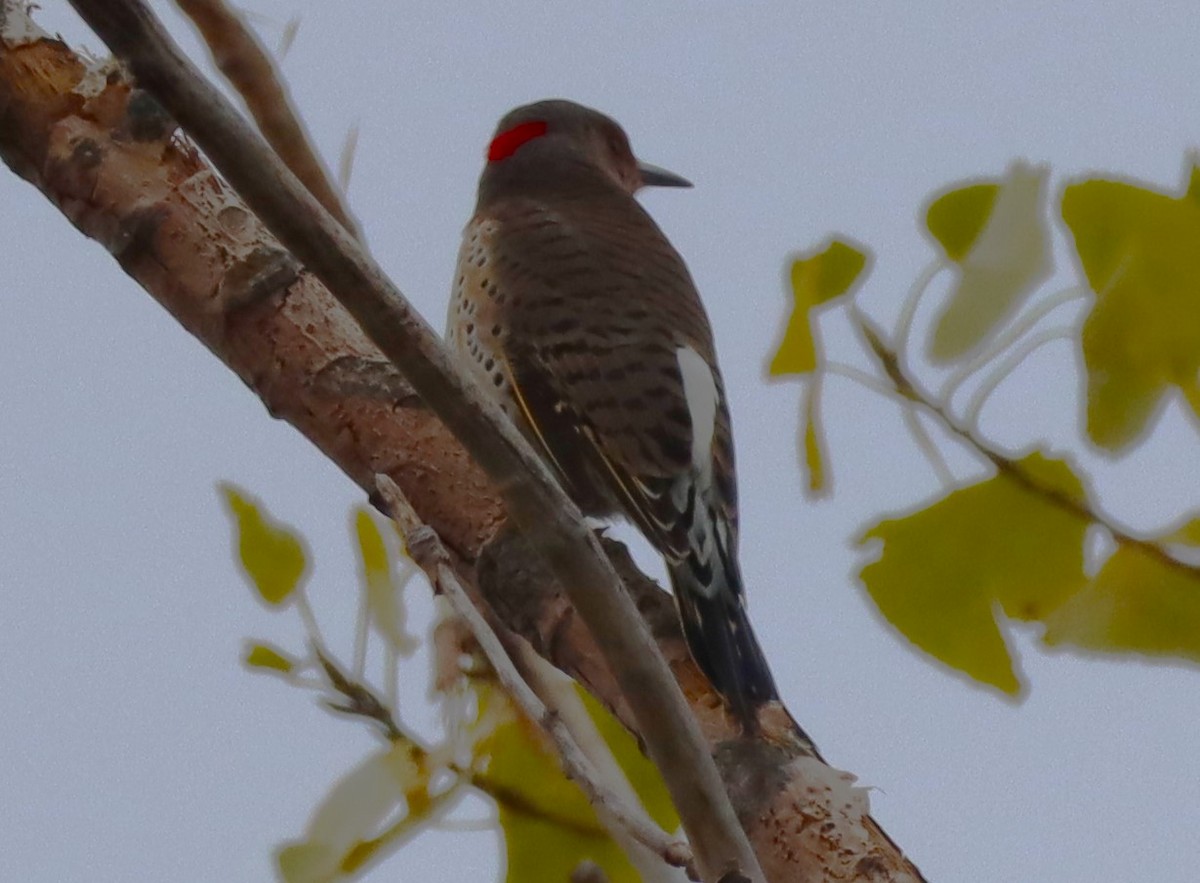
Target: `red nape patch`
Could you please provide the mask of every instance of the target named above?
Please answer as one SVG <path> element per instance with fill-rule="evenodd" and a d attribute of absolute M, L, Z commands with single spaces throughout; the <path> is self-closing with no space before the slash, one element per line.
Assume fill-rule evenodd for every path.
<path fill-rule="evenodd" d="M 487 157 L 490 162 L 502 160 L 510 156 L 524 144 L 546 134 L 548 127 L 545 121 L 531 121 L 519 124 L 510 129 L 500 133 L 493 139 L 488 148 Z"/>

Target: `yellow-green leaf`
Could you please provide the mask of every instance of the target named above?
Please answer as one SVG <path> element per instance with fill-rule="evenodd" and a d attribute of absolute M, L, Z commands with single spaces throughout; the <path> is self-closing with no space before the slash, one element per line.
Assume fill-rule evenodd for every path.
<path fill-rule="evenodd" d="M 577 786 L 563 775 L 557 757 L 537 732 L 524 720 L 512 720 L 499 726 L 479 747 L 482 754 L 489 758 L 486 777 L 498 794 L 498 816 L 506 845 L 507 883 L 559 883 L 570 879 L 571 874 L 585 859 L 598 865 L 611 883 L 637 883 L 640 878 L 623 853 L 596 818 L 592 808 Z"/>
<path fill-rule="evenodd" d="M 600 734 L 650 817 L 665 831 L 675 831 L 681 824 L 665 784 L 657 768 L 646 756 L 630 733 L 585 689 L 576 685 L 576 690 Z"/>
<path fill-rule="evenodd" d="M 377 632 L 396 652 L 404 656 L 410 655 L 419 644 L 417 638 L 406 631 L 407 612 L 403 602 L 402 591 L 412 570 L 402 579 L 398 581 L 388 546 L 373 517 L 367 509 L 361 507 L 356 510 L 354 523 L 370 621 Z"/>
<path fill-rule="evenodd" d="M 1002 472 L 982 482 L 954 491 L 910 515 L 880 522 L 863 534 L 859 542 L 881 541 L 880 558 L 862 569 L 860 577 L 885 618 L 916 646 L 976 680 L 1014 696 L 1022 688 L 997 615 L 1001 612 L 1018 620 L 1041 620 L 1084 584 L 1083 545 L 1088 521 L 1060 504 L 1059 500 L 1083 500 L 1083 488 L 1066 463 L 1034 453 L 1015 463 L 1015 472 Z"/>
<path fill-rule="evenodd" d="M 933 199 L 926 210 L 925 223 L 927 229 L 942 248 L 948 260 L 955 262 L 962 261 L 984 228 L 990 215 L 1001 186 L 995 181 L 955 187 L 942 193 Z"/>
<path fill-rule="evenodd" d="M 1183 520 L 1178 527 L 1168 532 L 1162 541 L 1169 544 L 1176 544 L 1194 546 L 1200 546 L 1200 516 L 1194 516 Z"/>
<path fill-rule="evenodd" d="M 816 368 L 816 347 L 812 313 L 813 309 L 847 293 L 859 279 L 868 262 L 868 253 L 842 240 L 833 239 L 822 249 L 810 255 L 803 255 L 793 261 L 790 270 L 790 285 L 793 297 L 793 308 L 782 340 L 768 368 L 769 374 L 775 376 L 806 373 Z"/>
<path fill-rule="evenodd" d="M 303 541 L 294 531 L 272 519 L 257 502 L 231 484 L 223 483 L 219 487 L 233 517 L 237 538 L 237 555 L 239 563 L 263 600 L 270 605 L 279 605 L 286 602 L 306 572 L 307 558 Z"/>
<path fill-rule="evenodd" d="M 427 795 L 428 771 L 414 759 L 410 744 L 401 741 L 376 751 L 337 781 L 316 808 L 303 838 L 280 847 L 275 854 L 280 874 L 286 883 L 324 883 L 344 879 L 372 855 L 379 845 L 376 839 L 386 824 L 394 824 L 401 810 L 411 817 L 419 817 L 418 795 Z"/>
<path fill-rule="evenodd" d="M 1083 325 L 1082 342 L 1087 375 L 1087 430 L 1094 443 L 1112 452 L 1124 450 L 1138 440 L 1164 405 L 1170 386 L 1178 387 L 1194 413 L 1200 416 L 1200 246 L 1200 203 L 1192 192 L 1176 196 L 1124 182 L 1086 179 L 1065 188 L 1061 213 L 1072 235 L 1078 259 L 1096 300 Z"/>
<path fill-rule="evenodd" d="M 341 876 L 338 871 L 340 857 L 331 849 L 323 844 L 301 842 L 281 847 L 276 854 L 276 861 L 283 883 L 328 883 L 337 879 Z"/>
<path fill-rule="evenodd" d="M 945 193 L 933 201 L 926 213 L 927 228 L 956 266 L 958 276 L 944 307 L 935 320 L 929 346 L 930 358 L 939 363 L 959 359 L 976 349 L 1005 323 L 1052 270 L 1050 239 L 1045 217 L 1045 186 L 1049 170 L 1016 161 L 1000 182 L 974 184 Z"/>
<path fill-rule="evenodd" d="M 1048 618 L 1043 641 L 1051 646 L 1068 644 L 1089 650 L 1114 653 L 1129 652 L 1161 657 L 1173 657 L 1200 662 L 1200 571 L 1170 564 L 1145 550 L 1131 545 L 1121 545 L 1105 562 L 1094 580 Z"/>
<path fill-rule="evenodd" d="M 252 668 L 258 668 L 285 673 L 289 673 L 296 667 L 296 660 L 281 650 L 269 644 L 261 642 L 249 643 L 243 655 L 244 664 Z"/>
<path fill-rule="evenodd" d="M 808 481 L 807 486 L 808 495 L 812 498 L 821 497 L 828 493 L 829 487 L 827 480 L 826 465 L 828 458 L 820 425 L 820 413 L 817 405 L 818 397 L 814 386 L 805 397 L 802 420 L 804 424 L 804 454 Z"/>

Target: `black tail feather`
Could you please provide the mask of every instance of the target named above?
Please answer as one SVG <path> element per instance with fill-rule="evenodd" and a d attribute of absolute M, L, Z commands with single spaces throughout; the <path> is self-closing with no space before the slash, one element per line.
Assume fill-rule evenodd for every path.
<path fill-rule="evenodd" d="M 736 566 L 714 570 L 704 567 L 702 575 L 709 578 L 707 585 L 687 560 L 670 568 L 670 576 L 687 643 L 693 658 L 745 728 L 750 731 L 756 729 L 758 707 L 780 698 L 765 657 L 752 629 L 744 604 L 740 579 Z"/>

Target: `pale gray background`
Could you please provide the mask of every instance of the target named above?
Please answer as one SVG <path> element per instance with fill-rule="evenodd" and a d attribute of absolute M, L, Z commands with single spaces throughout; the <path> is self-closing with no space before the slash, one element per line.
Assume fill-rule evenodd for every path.
<path fill-rule="evenodd" d="M 859 3 L 337 3 L 256 0 L 248 4 L 270 45 L 294 13 L 304 18 L 284 71 L 325 155 L 336 156 L 351 124 L 363 127 L 350 196 L 376 254 L 417 305 L 440 326 L 460 229 L 470 212 L 483 149 L 496 118 L 514 104 L 547 96 L 570 96 L 616 115 L 642 156 L 693 178 L 695 191 L 648 193 L 645 202 L 689 261 L 717 328 L 740 450 L 745 565 L 759 631 L 791 707 L 831 759 L 873 787 L 874 813 L 934 881 L 1194 881 L 1200 813 L 1200 680 L 1195 669 L 1042 654 L 1023 632 L 1012 642 L 1033 690 L 1019 706 L 968 684 L 919 655 L 877 618 L 854 580 L 848 539 L 870 514 L 907 507 L 935 489 L 934 476 L 906 438 L 894 407 L 836 380 L 825 394 L 839 494 L 832 502 L 804 503 L 796 464 L 797 386 L 764 384 L 762 370 L 784 315 L 783 259 L 838 230 L 871 245 L 878 257 L 865 302 L 886 320 L 930 254 L 913 221 L 930 191 L 963 176 L 998 173 L 1016 156 L 1052 163 L 1058 178 L 1101 168 L 1175 187 L 1200 114 L 1194 3 Z M 296 692 L 241 670 L 236 660 L 245 634 L 296 644 L 294 622 L 266 614 L 246 592 L 230 558 L 230 531 L 213 482 L 238 481 L 311 538 L 318 564 L 311 590 L 332 644 L 348 653 L 354 607 L 347 511 L 362 495 L 289 426 L 271 420 L 256 399 L 35 192 L 5 171 L 0 176 L 4 321 L 0 325 L 0 672 L 0 881 L 266 880 L 271 846 L 298 833 L 330 782 L 375 744 L 363 727 L 329 718 Z M 1152 444 L 1102 473 L 1099 490 L 1108 507 L 1141 529 L 1164 525 L 1195 503 L 1200 461 L 1195 433 L 1173 407 Z M 1060 343 L 1033 359 L 998 396 L 984 426 L 1011 446 L 1042 436 L 1073 445 L 1076 404 L 1070 349 Z M 429 833 L 369 879 L 479 880 L 495 875 L 493 834 Z M 431 734 L 436 719 L 423 703 L 426 667 L 407 667 L 403 714 Z M 38 19 L 80 39 L 67 4 L 54 0 Z M 1071 284 L 1074 270 L 1060 249 L 1057 285 Z M 427 616 L 427 592 L 415 589 L 412 607 Z M 191 35 L 172 14 L 169 23 L 191 48 Z"/>

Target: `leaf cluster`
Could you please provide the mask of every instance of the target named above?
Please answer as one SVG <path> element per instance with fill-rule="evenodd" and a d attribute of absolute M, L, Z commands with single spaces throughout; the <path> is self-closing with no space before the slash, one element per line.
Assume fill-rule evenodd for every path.
<path fill-rule="evenodd" d="M 1081 354 L 1086 442 L 1111 458 L 1127 455 L 1143 441 L 1170 400 L 1176 398 L 1195 421 L 1200 412 L 1200 170 L 1192 168 L 1182 194 L 1170 194 L 1131 182 L 1092 178 L 1068 181 L 1050 205 L 1048 169 L 1017 162 L 1003 176 L 958 184 L 932 196 L 924 213 L 924 228 L 938 254 L 912 287 L 894 328 L 884 331 L 854 301 L 870 256 L 850 241 L 836 239 L 792 262 L 790 277 L 794 307 L 768 373 L 804 379 L 803 450 L 810 494 L 829 493 L 831 481 L 818 395 L 824 377 L 841 374 L 899 402 L 906 425 L 940 476 L 943 488 L 933 499 L 864 527 L 857 540 L 863 556 L 858 576 L 881 613 L 915 646 L 975 680 L 1012 696 L 1024 688 L 1007 638 L 1013 622 L 1039 623 L 1041 641 L 1048 646 L 1200 662 L 1200 574 L 1196 516 L 1152 536 L 1135 534 L 1102 508 L 1076 458 L 1032 437 L 1019 455 L 1003 452 L 980 430 L 980 415 L 991 395 L 1033 351 L 1052 341 L 1066 339 Z M 824 354 L 816 316 L 831 309 L 843 311 L 860 335 L 868 368 L 842 364 Z M 1046 292 L 1042 286 L 1053 274 L 1050 210 L 1061 222 L 1080 281 L 1063 291 Z M 939 275 L 950 280 L 924 338 L 923 353 L 911 343 L 919 302 Z M 982 467 L 985 475 L 960 479 L 946 463 L 944 444 L 965 448 Z M 1046 319 L 1072 304 L 1079 321 L 1047 327 Z M 936 394 L 927 391 L 923 377 L 939 370 L 949 374 Z M 956 393 L 975 386 L 964 408 L 956 405 Z M 942 430 L 935 442 L 930 423 Z"/>

